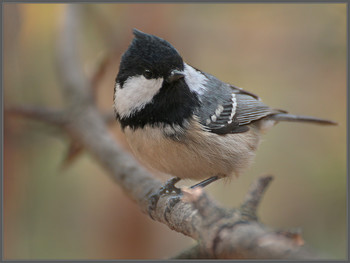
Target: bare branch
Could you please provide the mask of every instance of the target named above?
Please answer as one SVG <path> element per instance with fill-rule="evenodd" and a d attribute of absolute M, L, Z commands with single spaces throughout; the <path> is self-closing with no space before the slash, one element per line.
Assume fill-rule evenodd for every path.
<path fill-rule="evenodd" d="M 62 88 L 68 105 L 73 106 L 76 104 L 80 104 L 84 102 L 91 103 L 92 95 L 90 91 L 90 84 L 86 76 L 84 75 L 82 66 L 79 55 L 78 41 L 78 37 L 81 36 L 81 33 L 78 28 L 79 28 L 81 20 L 81 6 L 77 3 L 72 5 L 67 5 L 64 11 L 63 19 L 60 21 L 59 36 L 56 42 L 57 44 L 56 49 L 57 71 L 59 75 L 59 78 L 62 82 Z"/>
<path fill-rule="evenodd" d="M 91 86 L 92 90 L 93 98 L 96 99 L 96 95 L 98 90 L 99 85 L 103 77 L 106 73 L 106 71 L 111 62 L 111 58 L 113 56 L 110 54 L 108 54 L 104 56 L 104 57 L 97 68 L 92 77 L 90 83 L 91 81 Z"/>
<path fill-rule="evenodd" d="M 268 186 L 273 179 L 273 176 L 269 175 L 265 176 L 262 176 L 252 184 L 246 195 L 243 203 L 241 206 L 241 211 L 243 215 L 252 220 L 256 220 L 257 218 L 256 214 L 258 206 L 265 191 Z"/>
<path fill-rule="evenodd" d="M 5 108 L 5 113 L 9 114 L 13 116 L 30 118 L 31 119 L 48 123 L 56 125 L 64 125 L 67 121 L 64 114 L 63 115 L 62 111 L 49 109 L 41 107 L 33 106 L 19 106 L 15 107 Z"/>

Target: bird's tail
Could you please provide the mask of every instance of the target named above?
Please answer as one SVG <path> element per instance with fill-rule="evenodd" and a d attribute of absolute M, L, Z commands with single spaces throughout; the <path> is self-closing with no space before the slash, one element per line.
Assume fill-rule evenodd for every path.
<path fill-rule="evenodd" d="M 297 122 L 305 122 L 323 125 L 337 125 L 337 122 L 336 122 L 329 120 L 322 119 L 309 116 L 294 115 L 286 113 L 276 113 L 278 114 L 271 115 L 269 118 L 276 121 L 280 121 Z"/>

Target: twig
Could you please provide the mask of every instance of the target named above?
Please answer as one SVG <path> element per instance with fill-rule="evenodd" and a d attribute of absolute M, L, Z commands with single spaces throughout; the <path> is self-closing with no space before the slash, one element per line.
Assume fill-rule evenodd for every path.
<path fill-rule="evenodd" d="M 65 124 L 67 121 L 62 111 L 49 109 L 41 107 L 31 106 L 16 106 L 18 107 L 13 107 L 5 108 L 5 113 L 14 116 L 20 117 L 24 117 L 56 125 L 60 126 Z"/>
<path fill-rule="evenodd" d="M 269 175 L 265 176 L 262 176 L 252 184 L 247 193 L 243 202 L 243 203 L 240 208 L 243 215 L 247 217 L 247 219 L 253 220 L 257 220 L 257 209 L 263 195 L 266 189 L 270 183 L 273 179 L 273 176 Z"/>
<path fill-rule="evenodd" d="M 75 106 L 84 103 L 91 103 L 92 99 L 92 93 L 88 92 L 91 88 L 91 84 L 83 73 L 83 69 L 79 55 L 79 49 L 76 43 L 78 42 L 78 36 L 80 36 L 79 28 L 81 20 L 81 6 L 77 4 L 78 5 L 70 5 L 65 8 L 63 18 L 60 22 L 61 22 L 59 29 L 59 36 L 56 42 L 56 49 L 57 73 L 59 74 L 59 78 L 62 83 L 62 90 L 69 106 L 76 108 Z"/>
<path fill-rule="evenodd" d="M 106 73 L 106 71 L 111 62 L 111 54 L 107 54 L 102 60 L 93 75 L 90 82 L 91 82 L 92 93 L 93 95 L 94 100 L 96 100 L 97 93 L 99 85 L 103 77 Z"/>

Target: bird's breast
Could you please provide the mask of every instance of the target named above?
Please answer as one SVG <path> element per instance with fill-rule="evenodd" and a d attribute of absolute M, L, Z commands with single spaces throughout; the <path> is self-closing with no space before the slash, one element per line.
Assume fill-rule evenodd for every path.
<path fill-rule="evenodd" d="M 180 136 L 168 136 L 165 131 L 167 129 L 161 129 L 150 126 L 146 126 L 142 129 L 133 129 L 126 127 L 124 131 L 128 142 L 135 156 L 146 166 L 161 172 L 184 179 L 186 178 L 198 180 L 207 178 L 215 175 L 228 176 L 234 173 L 237 175 L 241 174 L 244 169 L 248 167 L 252 160 L 259 140 L 253 130 L 249 132 L 243 138 L 242 134 L 234 134 L 223 136 L 211 133 L 203 130 L 198 126 L 193 129 L 187 130 Z"/>

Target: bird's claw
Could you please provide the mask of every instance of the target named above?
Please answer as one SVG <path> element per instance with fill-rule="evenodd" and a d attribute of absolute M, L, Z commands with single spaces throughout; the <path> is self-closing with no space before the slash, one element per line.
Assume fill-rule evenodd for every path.
<path fill-rule="evenodd" d="M 176 187 L 175 188 L 175 184 L 181 179 L 176 177 L 174 178 L 172 178 L 165 183 L 158 191 L 150 196 L 149 206 L 148 211 L 151 216 L 151 212 L 154 211 L 157 205 L 158 201 L 161 196 L 168 195 L 180 195 L 181 193 L 181 189 Z"/>

